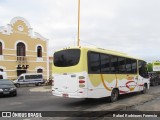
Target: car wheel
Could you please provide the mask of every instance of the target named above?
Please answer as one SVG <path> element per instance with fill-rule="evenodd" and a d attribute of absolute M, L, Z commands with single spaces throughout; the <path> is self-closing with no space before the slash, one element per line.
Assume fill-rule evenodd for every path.
<path fill-rule="evenodd" d="M 34 85 L 39 86 L 41 85 L 41 83 L 37 83 Z"/>
<path fill-rule="evenodd" d="M 117 89 L 113 89 L 110 97 L 110 101 L 113 102 L 117 101 L 119 94 L 118 90 Z"/>
<path fill-rule="evenodd" d="M 20 86 L 19 82 L 18 84 L 17 82 L 16 87 L 19 88 Z"/>
<path fill-rule="evenodd" d="M 38 86 L 41 86 L 43 84 L 39 83 L 38 82 Z"/>

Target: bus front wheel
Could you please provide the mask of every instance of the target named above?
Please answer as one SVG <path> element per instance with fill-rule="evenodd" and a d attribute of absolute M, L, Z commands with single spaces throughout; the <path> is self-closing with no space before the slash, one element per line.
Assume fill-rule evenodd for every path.
<path fill-rule="evenodd" d="M 142 89 L 141 93 L 144 94 L 147 92 L 147 84 L 144 84 L 143 87 L 143 91 Z"/>
<path fill-rule="evenodd" d="M 110 97 L 110 101 L 113 102 L 117 101 L 118 99 L 119 93 L 118 89 L 113 89 Z"/>

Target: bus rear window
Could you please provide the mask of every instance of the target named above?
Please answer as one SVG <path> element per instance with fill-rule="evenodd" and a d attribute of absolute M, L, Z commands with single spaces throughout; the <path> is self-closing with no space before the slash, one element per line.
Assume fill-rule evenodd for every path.
<path fill-rule="evenodd" d="M 53 57 L 54 59 L 54 65 L 58 67 L 67 67 L 77 65 L 79 63 L 80 55 L 80 50 L 78 49 L 67 49 L 69 50 L 64 50 L 56 52 Z"/>

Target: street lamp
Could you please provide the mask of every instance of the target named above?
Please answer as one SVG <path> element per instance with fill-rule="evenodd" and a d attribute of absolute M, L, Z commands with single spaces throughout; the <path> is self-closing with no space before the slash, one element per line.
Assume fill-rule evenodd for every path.
<path fill-rule="evenodd" d="M 78 39 L 77 46 L 80 46 L 80 0 L 78 0 Z"/>

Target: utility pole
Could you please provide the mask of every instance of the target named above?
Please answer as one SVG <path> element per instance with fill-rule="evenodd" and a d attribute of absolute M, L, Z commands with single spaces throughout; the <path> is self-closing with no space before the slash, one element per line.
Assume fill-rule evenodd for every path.
<path fill-rule="evenodd" d="M 78 0 L 78 39 L 77 46 L 80 46 L 80 0 Z"/>

